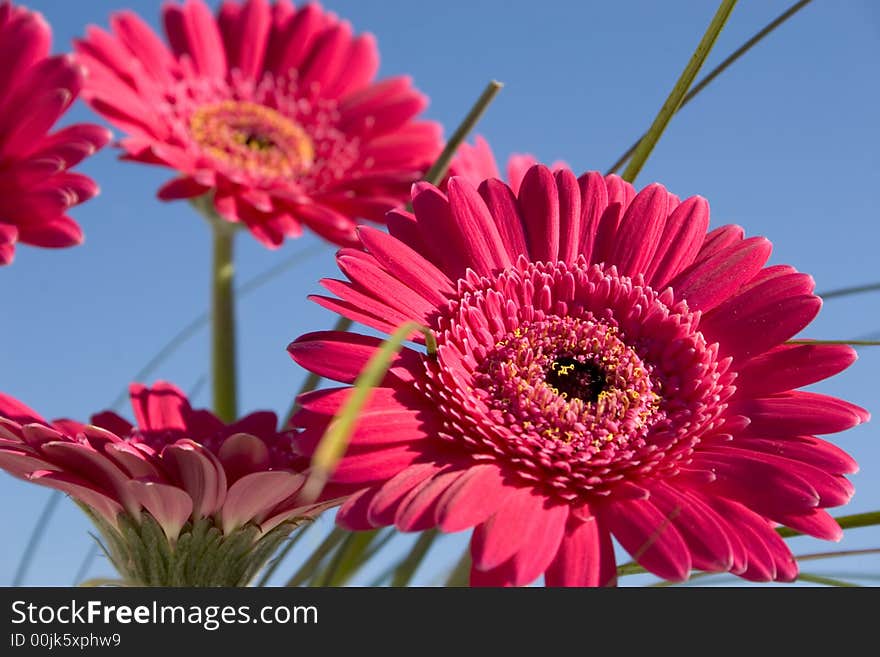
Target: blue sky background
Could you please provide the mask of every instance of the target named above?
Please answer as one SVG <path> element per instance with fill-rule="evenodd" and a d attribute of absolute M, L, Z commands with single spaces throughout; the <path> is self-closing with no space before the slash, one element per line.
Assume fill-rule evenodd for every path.
<path fill-rule="evenodd" d="M 876 198 L 880 180 L 877 119 L 880 48 L 880 7 L 870 0 L 815 1 L 716 81 L 673 120 L 636 184 L 659 181 L 682 197 L 698 193 L 710 199 L 713 226 L 733 222 L 774 242 L 773 263 L 790 263 L 815 277 L 818 291 L 877 281 L 880 234 Z M 502 163 L 511 152 L 532 152 L 545 162 L 563 158 L 576 170 L 605 169 L 649 125 L 697 43 L 718 4 L 703 0 L 549 1 L 451 0 L 444 2 L 329 0 L 324 5 L 379 38 L 383 76 L 408 73 L 432 100 L 426 116 L 443 123 L 448 136 L 490 78 L 506 85 L 477 130 L 489 139 Z M 185 324 L 207 309 L 210 245 L 207 227 L 184 202 L 160 203 L 154 191 L 173 174 L 170 170 L 118 161 L 115 149 L 109 147 L 77 168 L 98 180 L 102 195 L 72 211 L 87 233 L 84 246 L 57 252 L 19 246 L 15 264 L 0 271 L 0 390 L 18 397 L 46 416 L 82 418 L 109 406 L 140 368 Z M 241 411 L 269 408 L 283 413 L 304 376 L 285 353 L 286 344 L 302 333 L 331 326 L 335 317 L 304 298 L 319 289 L 318 278 L 337 275 L 331 249 L 309 235 L 270 253 L 245 234 L 237 243 L 238 281 L 245 280 L 303 251 L 312 257 L 239 302 Z M 69 585 L 91 543 L 89 523 L 72 502 L 63 500 L 24 582 L 30 585 Z M 51 492 L 0 473 L 0 585 L 9 584 L 35 522 Z M 130 7 L 158 28 L 160 3 L 154 0 L 29 0 L 28 6 L 43 13 L 54 29 L 54 51 L 64 52 L 89 23 L 106 26 L 111 12 Z M 880 293 L 829 301 L 805 336 L 828 339 L 856 338 L 880 332 Z M 875 422 L 831 438 L 859 459 L 855 498 L 842 514 L 880 509 L 880 433 Z M 815 388 L 880 411 L 880 348 L 865 348 L 853 368 Z M 740 2 L 707 63 L 704 73 L 789 5 L 787 1 Z M 202 330 L 154 375 L 191 390 L 208 372 L 208 334 Z M 466 534 L 443 537 L 417 576 L 416 584 L 434 584 L 467 543 Z M 880 546 L 880 529 L 851 530 L 839 546 L 801 537 L 790 541 L 796 553 Z M 860 575 L 865 584 L 880 579 L 880 556 L 812 563 L 809 572 Z M 332 521 L 328 514 L 280 570 L 279 580 L 288 575 Z M 62 122 L 101 121 L 81 103 Z M 112 575 L 112 568 L 100 557 L 87 575 Z M 202 387 L 195 403 L 209 406 L 208 387 Z"/>

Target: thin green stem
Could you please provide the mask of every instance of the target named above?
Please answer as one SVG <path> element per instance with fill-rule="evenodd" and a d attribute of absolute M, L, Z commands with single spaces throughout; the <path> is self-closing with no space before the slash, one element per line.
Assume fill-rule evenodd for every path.
<path fill-rule="evenodd" d="M 424 180 L 432 184 L 437 185 L 444 178 L 454 156 L 460 145 L 468 136 L 503 86 L 499 81 L 491 80 L 466 116 L 453 133 L 440 155 L 424 176 Z"/>
<path fill-rule="evenodd" d="M 830 290 L 826 292 L 817 293 L 818 296 L 825 300 L 866 293 L 880 291 L 880 282 L 868 284 L 841 288 Z"/>
<path fill-rule="evenodd" d="M 799 561 L 807 561 L 820 560 L 843 557 L 860 556 L 864 556 L 880 554 L 880 548 L 871 548 L 867 549 L 860 549 L 822 552 L 802 555 L 797 555 L 795 558 Z"/>
<path fill-rule="evenodd" d="M 462 555 L 448 576 L 445 583 L 445 587 L 467 587 L 469 583 L 471 564 L 472 563 L 469 549 L 465 549 Z"/>
<path fill-rule="evenodd" d="M 52 491 L 39 517 L 26 545 L 13 578 L 12 586 L 20 586 L 22 583 L 33 561 L 38 546 L 53 514 L 62 498 L 63 494 L 59 491 Z"/>
<path fill-rule="evenodd" d="M 418 539 L 406 558 L 402 560 L 395 570 L 391 582 L 391 587 L 405 587 L 410 583 L 416 571 L 424 559 L 439 534 L 438 529 L 432 529 L 423 532 Z"/>
<path fill-rule="evenodd" d="M 720 5 L 690 60 L 657 115 L 652 125 L 637 147 L 622 176 L 627 182 L 633 182 L 640 172 L 671 119 L 680 106 L 685 96 L 718 37 L 735 5 L 737 0 L 722 0 Z"/>
<path fill-rule="evenodd" d="M 854 583 L 828 577 L 807 573 L 800 573 L 796 580 L 834 587 L 861 587 L 861 585 Z"/>
<path fill-rule="evenodd" d="M 393 358 L 414 333 L 420 333 L 424 335 L 429 355 L 436 354 L 436 339 L 431 331 L 418 323 L 412 321 L 402 324 L 373 354 L 356 379 L 349 395 L 327 426 L 311 458 L 309 475 L 300 492 L 300 499 L 304 505 L 315 501 L 345 452 L 358 421 L 360 412 L 369 399 L 374 389 L 384 378 L 391 364 Z"/>
<path fill-rule="evenodd" d="M 221 420 L 228 423 L 234 421 L 237 417 L 236 329 L 235 324 L 234 267 L 233 257 L 234 237 L 234 230 L 231 225 L 221 220 L 215 220 L 211 222 L 213 229 L 212 306 L 211 320 L 212 328 L 212 378 L 214 411 Z"/>
<path fill-rule="evenodd" d="M 342 542 L 336 550 L 332 558 L 322 572 L 314 577 L 312 586 L 342 586 L 359 563 L 359 558 L 367 547 L 377 538 L 379 530 L 369 530 L 371 531 L 347 532 Z"/>
<path fill-rule="evenodd" d="M 285 586 L 290 587 L 294 587 L 299 586 L 306 582 L 309 578 L 313 577 L 318 567 L 325 557 L 330 554 L 333 550 L 343 539 L 348 532 L 339 528 L 334 528 L 328 535 L 317 549 L 311 553 L 309 557 L 287 582 Z"/>
<path fill-rule="evenodd" d="M 308 529 L 313 523 L 298 528 L 292 538 L 288 539 L 283 547 L 267 566 L 256 584 L 257 587 L 263 587 L 267 586 L 269 581 L 280 565 L 295 546 L 301 539 Z"/>
<path fill-rule="evenodd" d="M 754 35 L 693 86 L 684 98 L 675 113 L 677 113 L 721 74 L 768 35 L 811 2 L 813 0 L 801 0 L 794 4 Z M 645 137 L 646 133 L 633 143 L 630 147 L 608 170 L 606 174 L 615 173 L 630 157 L 636 150 L 640 143 Z"/>

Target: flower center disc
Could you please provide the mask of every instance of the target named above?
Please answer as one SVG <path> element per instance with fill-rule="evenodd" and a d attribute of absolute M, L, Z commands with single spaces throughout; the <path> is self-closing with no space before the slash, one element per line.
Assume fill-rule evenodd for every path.
<path fill-rule="evenodd" d="M 437 357 L 425 359 L 424 394 L 442 411 L 443 423 L 433 435 L 466 449 L 481 461 L 494 460 L 505 465 L 505 471 L 532 483 L 538 482 L 554 495 L 570 500 L 606 495 L 622 481 L 632 481 L 652 473 L 673 473 L 683 464 L 702 435 L 721 425 L 727 399 L 732 395 L 734 374 L 728 371 L 729 360 L 718 359 L 717 345 L 707 344 L 698 327 L 701 319 L 667 289 L 659 294 L 638 277 L 620 276 L 615 268 L 589 264 L 582 258 L 575 263 L 534 263 L 521 258 L 514 266 L 482 277 L 471 272 L 458 282 L 457 296 L 430 321 L 438 342 Z"/>
<path fill-rule="evenodd" d="M 246 101 L 228 100 L 203 106 L 196 110 L 190 118 L 189 125 L 193 137 L 206 153 L 216 160 L 248 173 L 266 178 L 284 178 L 308 171 L 314 162 L 315 150 L 312 141 L 300 125 L 270 107 Z"/>

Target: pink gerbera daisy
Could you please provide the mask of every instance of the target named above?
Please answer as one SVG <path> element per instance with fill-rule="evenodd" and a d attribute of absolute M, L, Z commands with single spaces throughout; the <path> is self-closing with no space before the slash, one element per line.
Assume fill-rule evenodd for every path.
<path fill-rule="evenodd" d="M 68 170 L 107 143 L 111 137 L 109 131 L 98 126 L 77 123 L 48 135 L 51 128 L 77 97 L 82 83 L 82 69 L 69 55 L 49 56 L 52 31 L 41 15 L 0 0 L 0 176 L 0 266 L 12 263 L 16 242 L 43 247 L 57 248 L 78 245 L 83 239 L 81 228 L 66 213 L 68 209 L 96 195 L 99 187 L 88 177 Z"/>
<path fill-rule="evenodd" d="M 109 411 L 94 415 L 90 426 L 63 419 L 50 423 L 13 398 L 0 393 L 0 467 L 15 476 L 65 492 L 80 504 L 101 530 L 113 563 L 128 582 L 143 585 L 245 585 L 299 522 L 321 510 L 321 506 L 304 507 L 295 500 L 303 482 L 302 461 L 291 452 L 291 432 L 279 432 L 274 412 L 255 412 L 227 426 L 208 411 L 192 409 L 186 397 L 173 385 L 158 382 L 153 388 L 131 385 L 131 398 L 136 425 Z"/>
<path fill-rule="evenodd" d="M 684 580 L 692 569 L 734 573 L 750 580 L 792 580 L 798 566 L 775 528 L 779 523 L 824 539 L 839 540 L 842 530 L 824 509 L 846 503 L 854 490 L 844 475 L 857 471 L 853 458 L 814 435 L 838 432 L 869 419 L 866 411 L 834 397 L 795 389 L 843 371 L 856 357 L 848 346 L 785 343 L 811 321 L 821 307 L 810 277 L 784 265 L 765 267 L 772 245 L 762 237 L 744 238 L 741 227 L 727 225 L 706 234 L 710 209 L 702 197 L 681 201 L 656 183 L 638 193 L 619 177 L 534 167 L 527 172 L 517 194 L 499 180 L 486 180 L 477 189 L 458 177 L 449 180 L 447 195 L 429 184 L 417 184 L 413 194 L 414 215 L 395 210 L 387 218 L 391 236 L 367 227 L 359 232 L 365 250 L 342 249 L 337 262 L 350 281 L 323 281 L 338 298 L 316 297 L 319 304 L 385 333 L 413 319 L 432 329 L 439 347 L 435 356 L 405 348 L 366 405 L 347 451 L 330 478 L 333 488 L 355 491 L 336 516 L 343 527 L 361 530 L 392 524 L 404 532 L 433 528 L 451 533 L 472 528 L 473 585 L 526 585 L 543 574 L 547 585 L 607 585 L 616 581 L 612 536 L 647 570 L 667 580 Z M 308 370 L 350 384 L 381 342 L 375 338 L 342 331 L 306 334 L 288 347 L 294 359 Z M 309 456 L 351 389 L 344 387 L 308 393 L 300 398 L 298 449 Z"/>
<path fill-rule="evenodd" d="M 265 246 L 278 247 L 286 236 L 299 236 L 303 223 L 327 240 L 346 245 L 355 241 L 355 218 L 382 221 L 385 212 L 399 204 L 441 148 L 440 129 L 436 123 L 414 121 L 427 102 L 405 76 L 374 82 L 380 60 L 373 35 L 353 36 L 351 25 L 313 3 L 296 9 L 286 0 L 270 5 L 266 0 L 224 1 L 215 18 L 202 0 L 188 0 L 183 5 L 165 4 L 162 14 L 170 50 L 136 14 L 126 11 L 112 15 L 112 34 L 93 26 L 75 47 L 90 71 L 84 96 L 93 108 L 130 135 L 120 142 L 128 159 L 171 167 L 181 174 L 158 190 L 160 199 L 193 198 L 212 191 L 215 211 L 227 221 L 243 223 Z"/>

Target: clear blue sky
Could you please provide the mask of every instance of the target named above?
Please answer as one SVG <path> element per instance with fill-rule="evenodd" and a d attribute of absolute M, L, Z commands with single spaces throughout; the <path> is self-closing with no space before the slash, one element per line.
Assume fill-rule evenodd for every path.
<path fill-rule="evenodd" d="M 880 232 L 875 192 L 879 187 L 877 109 L 880 104 L 880 7 L 870 0 L 815 1 L 737 64 L 675 118 L 636 184 L 659 181 L 682 197 L 698 193 L 710 199 L 713 225 L 738 222 L 751 234 L 765 234 L 775 245 L 773 262 L 791 264 L 815 277 L 819 291 L 880 280 L 877 255 Z M 432 3 L 407 0 L 329 0 L 323 4 L 379 39 L 383 75 L 408 73 L 432 101 L 426 115 L 445 124 L 447 136 L 491 77 L 507 84 L 477 130 L 488 138 L 502 161 L 512 152 L 530 151 L 547 162 L 563 158 L 577 170 L 605 169 L 650 123 L 710 20 L 717 3 L 705 0 L 599 2 L 578 0 L 516 1 L 460 0 Z M 16 396 L 48 416 L 83 417 L 108 406 L 137 371 L 181 327 L 207 308 L 209 250 L 208 229 L 185 203 L 160 204 L 154 190 L 172 175 L 171 170 L 117 161 L 115 149 L 109 148 L 78 168 L 100 182 L 101 195 L 72 212 L 87 233 L 84 246 L 59 252 L 19 247 L 15 265 L 0 271 L 0 390 Z M 304 298 L 319 289 L 318 278 L 336 275 L 329 248 L 239 302 L 241 410 L 286 409 L 303 376 L 284 351 L 288 342 L 302 333 L 331 326 L 335 318 Z M 89 546 L 88 522 L 67 499 L 56 514 L 25 583 L 35 585 L 68 585 Z M 27 5 L 44 13 L 54 30 L 54 51 L 65 52 L 90 22 L 106 27 L 110 13 L 129 6 L 158 27 L 160 2 L 153 0 L 30 0 Z M 49 491 L 0 474 L 0 522 L 6 528 L 0 546 L 0 584 L 8 584 Z M 880 293 L 829 301 L 805 335 L 817 338 L 852 338 L 880 331 Z M 880 431 L 875 421 L 833 439 L 861 462 L 855 498 L 843 513 L 880 509 Z M 880 412 L 880 348 L 866 348 L 854 368 L 817 388 Z M 787 1 L 740 2 L 713 51 L 705 72 L 791 3 Z M 207 374 L 208 336 L 203 330 L 160 369 L 159 374 L 188 390 Z M 240 282 L 319 242 L 308 236 L 271 253 L 249 238 L 237 241 Z M 791 541 L 796 553 L 880 545 L 880 529 L 852 530 L 839 546 L 801 538 Z M 467 537 L 458 534 L 442 541 L 415 582 L 432 584 L 443 566 L 456 559 Z M 811 572 L 854 572 L 880 577 L 880 557 L 812 565 Z M 81 103 L 63 121 L 99 120 Z M 111 575 L 109 565 L 99 558 L 88 574 Z M 206 387 L 195 401 L 209 405 Z"/>

